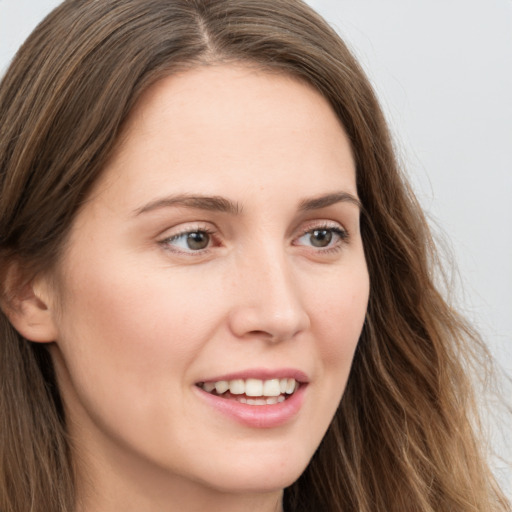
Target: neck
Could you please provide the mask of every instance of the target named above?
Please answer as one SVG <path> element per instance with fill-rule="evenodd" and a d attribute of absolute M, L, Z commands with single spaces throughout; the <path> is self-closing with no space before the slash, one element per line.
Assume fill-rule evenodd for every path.
<path fill-rule="evenodd" d="M 123 510 L 123 512 L 195 512 L 207 510 L 211 512 L 283 512 L 282 503 L 282 492 L 278 494 L 241 494 L 237 495 L 217 493 L 186 493 L 182 487 L 180 489 L 168 490 L 166 497 L 161 493 L 158 497 L 146 491 L 117 495 L 113 491 L 101 493 L 96 490 L 92 493 L 86 494 L 82 493 L 78 501 L 76 512 L 110 512 L 114 510 Z"/>
<path fill-rule="evenodd" d="M 76 512 L 110 512 L 115 509 L 125 512 L 195 512 L 207 510 L 211 512 L 283 512 L 282 503 L 283 490 L 279 489 L 275 490 L 259 490 L 229 489 L 229 484 L 223 489 L 218 489 L 179 475 L 165 469 L 157 468 L 150 464 L 144 464 L 140 459 L 132 460 L 126 454 L 102 458 L 98 451 L 95 456 L 88 457 L 83 455 L 79 458 L 81 467 L 76 467 L 77 497 Z"/>

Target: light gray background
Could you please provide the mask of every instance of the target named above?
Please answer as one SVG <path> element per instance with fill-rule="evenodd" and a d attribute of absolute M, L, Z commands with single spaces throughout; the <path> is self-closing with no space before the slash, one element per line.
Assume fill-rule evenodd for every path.
<path fill-rule="evenodd" d="M 498 360 L 508 374 L 512 375 L 512 13 L 512 0 L 308 0 L 338 30 L 361 61 L 376 89 L 389 120 L 401 157 L 436 233 L 440 233 L 450 246 L 456 260 L 462 285 L 455 287 L 456 296 L 464 312 L 478 327 Z M 4 72 L 17 48 L 43 16 L 60 1 L 54 0 L 0 0 L 0 74 Z M 512 427 L 508 418 L 500 426 L 504 439 L 496 442 L 501 452 L 511 453 Z M 512 473 L 497 462 L 497 473 L 512 496 Z"/>

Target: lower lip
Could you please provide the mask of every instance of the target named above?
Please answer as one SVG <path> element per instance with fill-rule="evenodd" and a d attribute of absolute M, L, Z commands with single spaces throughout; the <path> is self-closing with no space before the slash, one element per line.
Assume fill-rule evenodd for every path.
<path fill-rule="evenodd" d="M 250 405 L 239 402 L 233 399 L 227 399 L 220 396 L 209 393 L 196 386 L 195 387 L 201 398 L 218 411 L 232 419 L 244 425 L 254 428 L 274 428 L 284 425 L 292 420 L 298 413 L 303 403 L 305 391 L 307 386 L 303 383 L 297 390 L 284 401 L 280 403 L 268 405 Z"/>

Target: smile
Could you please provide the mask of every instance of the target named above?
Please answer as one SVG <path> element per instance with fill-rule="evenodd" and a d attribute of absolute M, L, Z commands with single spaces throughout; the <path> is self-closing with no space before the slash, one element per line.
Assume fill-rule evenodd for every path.
<path fill-rule="evenodd" d="M 298 389 L 299 383 L 293 378 L 277 378 L 265 380 L 250 378 L 246 379 L 222 380 L 212 382 L 203 382 L 198 384 L 199 387 L 208 393 L 230 400 L 233 400 L 244 404 L 261 406 L 264 405 L 272 405 L 284 402 L 290 396 Z"/>

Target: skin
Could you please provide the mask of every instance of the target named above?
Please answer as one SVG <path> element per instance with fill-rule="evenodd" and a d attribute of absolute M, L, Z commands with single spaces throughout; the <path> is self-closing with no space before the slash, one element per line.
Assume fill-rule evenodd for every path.
<path fill-rule="evenodd" d="M 369 282 L 360 233 L 354 161 L 346 134 L 326 100 L 312 88 L 294 79 L 239 65 L 218 65 L 194 69 L 163 79 L 147 91 L 133 111 L 119 147 L 73 225 L 68 245 L 54 275 L 37 286 L 48 312 L 48 331 L 53 333 L 51 349 L 66 410 L 78 477 L 79 511 L 280 511 L 283 489 L 300 477 L 327 429 L 343 393 L 366 312 Z M 301 408 L 288 422 L 273 428 L 249 427 L 223 414 L 202 400 L 196 384 L 209 378 L 253 368 L 271 370 L 293 367 L 308 376 Z M 221 196 L 231 202 L 231 211 L 210 210 L 203 204 L 169 204 L 169 196 Z M 300 209 L 304 201 L 343 192 L 345 198 L 320 208 Z M 184 234 L 205 231 L 206 249 L 191 249 Z M 326 247 L 318 247 L 314 229 L 324 230 L 331 240 Z"/>

